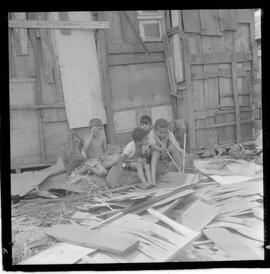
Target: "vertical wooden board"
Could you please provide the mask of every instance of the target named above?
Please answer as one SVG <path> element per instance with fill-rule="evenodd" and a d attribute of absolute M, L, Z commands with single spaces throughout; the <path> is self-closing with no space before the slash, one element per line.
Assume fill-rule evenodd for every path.
<path fill-rule="evenodd" d="M 129 23 L 128 23 L 126 19 L 121 12 L 118 12 L 118 16 L 120 17 L 120 22 L 121 32 L 122 42 L 125 43 L 138 43 L 136 35 L 135 35 L 133 30 Z M 133 10 L 134 11 L 126 11 L 126 12 L 130 19 L 133 25 L 137 32 L 138 33 L 139 33 L 139 29 L 137 19 L 137 11 Z"/>
<path fill-rule="evenodd" d="M 182 44 L 179 39 L 178 34 L 174 34 L 172 38 L 173 46 L 173 58 L 175 78 L 177 82 L 181 82 L 184 81 L 184 77 L 183 72 L 184 74 L 183 67 L 182 48 Z"/>
<path fill-rule="evenodd" d="M 35 103 L 35 81 L 23 82 L 16 82 L 10 81 L 9 88 L 10 88 L 9 97 L 10 101 L 10 105 L 34 105 Z"/>
<path fill-rule="evenodd" d="M 196 35 L 192 34 L 194 35 L 189 35 L 188 38 L 189 53 L 193 55 L 202 53 L 201 37 L 198 35 Z"/>
<path fill-rule="evenodd" d="M 203 80 L 193 80 L 192 83 L 193 95 L 193 99 L 194 111 L 203 111 L 202 114 L 203 115 L 205 116 L 206 115 L 205 110 L 206 112 L 206 102 L 205 97 Z"/>
<path fill-rule="evenodd" d="M 106 116 L 102 99 L 100 78 L 94 34 L 94 30 L 73 30 L 71 35 L 61 35 L 60 30 L 55 30 L 56 43 L 62 81 L 65 102 L 70 128 L 75 128 L 87 126 L 90 118 L 99 118 L 104 122 L 106 122 Z M 87 21 L 91 20 L 91 16 L 90 12 L 69 12 L 70 20 L 79 21 Z M 49 14 L 51 20 L 58 20 L 58 14 L 53 12 Z M 78 110 L 78 105 L 80 105 L 80 109 Z"/>
<path fill-rule="evenodd" d="M 236 125 L 230 125 L 232 126 L 228 126 L 217 128 L 217 136 L 219 143 L 225 142 L 227 141 L 234 140 L 236 135 L 235 126 Z M 235 121 L 235 114 L 233 113 L 230 114 L 226 113 L 228 114 L 216 115 L 215 116 L 216 124 L 220 124 L 224 123 L 233 122 Z"/>
<path fill-rule="evenodd" d="M 12 36 L 12 31 L 10 28 L 8 34 L 9 42 L 8 40 L 9 50 L 8 48 L 9 54 L 9 77 L 14 77 L 16 74 L 16 72 L 14 60 L 14 56 L 15 50 L 14 52 L 14 47 L 11 36 Z"/>
<path fill-rule="evenodd" d="M 119 43 L 123 42 L 121 24 L 122 20 L 120 17 L 118 12 L 116 11 L 107 11 L 109 12 L 105 12 L 105 20 L 109 21 L 110 27 L 109 29 L 106 29 L 106 35 L 110 44 L 121 44 Z"/>
<path fill-rule="evenodd" d="M 28 30 L 26 29 L 15 29 L 14 27 L 13 32 L 14 30 L 15 42 L 15 46 L 17 54 L 18 55 L 28 55 L 29 51 L 28 50 Z M 24 12 L 19 12 L 17 13 L 12 13 L 11 15 L 13 20 L 26 20 L 26 13 Z"/>
<path fill-rule="evenodd" d="M 237 28 L 238 21 L 237 14 L 237 10 L 233 9 L 221 9 L 217 11 L 220 19 L 221 27 L 224 30 L 231 30 L 235 31 Z"/>
<path fill-rule="evenodd" d="M 153 64 L 127 65 L 123 66 L 116 66 L 110 67 L 109 71 L 112 88 L 112 106 L 114 111 L 127 108 L 136 107 L 141 107 L 162 104 L 170 104 L 170 98 L 168 76 L 167 76 L 165 63 L 155 63 Z"/>
<path fill-rule="evenodd" d="M 239 9 L 237 10 L 238 16 L 238 22 L 241 23 L 251 23 L 252 17 L 251 9 Z"/>
<path fill-rule="evenodd" d="M 249 29 L 249 25 L 247 24 L 241 24 L 239 25 L 238 26 L 237 31 L 236 31 L 234 40 L 235 46 L 235 50 L 236 52 L 240 52 L 247 53 L 250 49 L 250 44 Z"/>
<path fill-rule="evenodd" d="M 216 128 L 212 128 L 214 129 L 209 129 L 207 132 L 208 137 L 208 141 L 210 145 L 210 147 L 212 147 L 218 143 L 217 130 Z M 207 125 L 211 126 L 216 124 L 214 117 L 208 117 L 207 120 Z"/>
<path fill-rule="evenodd" d="M 203 147 L 207 148 L 209 144 L 207 138 L 207 130 L 205 129 L 201 130 L 196 130 L 196 141 L 197 149 L 199 150 Z M 207 126 L 206 119 L 197 119 L 196 122 L 196 128 L 198 128 L 202 127 Z"/>
<path fill-rule="evenodd" d="M 224 31 L 223 33 L 224 39 L 225 51 L 231 52 L 234 51 L 234 32 L 232 31 Z"/>
<path fill-rule="evenodd" d="M 184 30 L 185 32 L 196 33 L 200 33 L 201 31 L 201 25 L 199 15 L 199 10 L 182 10 L 182 15 L 184 26 Z"/>
<path fill-rule="evenodd" d="M 211 9 L 213 10 L 208 10 L 204 9 L 206 10 L 199 10 L 201 26 L 201 34 L 204 35 L 221 35 L 219 22 L 218 18 L 218 14 L 217 10 Z"/>
<path fill-rule="evenodd" d="M 58 157 L 64 148 L 68 141 L 68 132 L 69 130 L 67 122 L 54 122 L 50 123 L 44 123 L 43 128 L 44 126 L 44 141 L 46 149 L 46 158 L 48 162 L 52 162 L 56 161 Z"/>
<path fill-rule="evenodd" d="M 136 123 L 139 128 L 140 124 L 140 118 L 145 115 L 149 116 L 150 118 L 151 116 L 151 111 L 150 107 L 145 107 L 143 108 L 137 108 L 136 111 Z M 152 122 L 153 124 L 153 121 Z"/>
<path fill-rule="evenodd" d="M 41 162 L 40 151 L 39 134 L 38 125 L 37 114 L 34 109 L 29 111 L 11 111 L 10 116 L 10 132 L 11 154 L 11 164 L 15 166 L 22 165 L 39 163 Z"/>
<path fill-rule="evenodd" d="M 35 77 L 36 75 L 33 51 L 31 43 L 29 43 L 28 51 L 28 55 L 16 55 L 14 50 L 14 64 L 16 77 L 21 78 Z M 14 36 L 12 33 L 11 38 L 11 42 L 14 46 Z"/>

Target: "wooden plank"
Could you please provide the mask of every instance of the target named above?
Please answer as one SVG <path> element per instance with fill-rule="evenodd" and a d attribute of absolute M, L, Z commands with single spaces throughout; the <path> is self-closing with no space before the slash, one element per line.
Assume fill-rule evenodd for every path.
<path fill-rule="evenodd" d="M 238 22 L 241 23 L 251 23 L 252 21 L 251 9 L 239 9 L 237 10 L 238 16 Z"/>
<path fill-rule="evenodd" d="M 20 262 L 19 265 L 33 265 L 62 264 L 73 264 L 80 260 L 80 258 L 89 254 L 95 252 L 95 249 L 87 248 L 69 244 L 63 243 L 58 243 L 60 244 L 56 244 L 49 248 L 25 260 Z"/>
<path fill-rule="evenodd" d="M 12 31 L 14 31 L 15 49 L 16 48 L 17 55 L 27 55 L 29 54 L 28 45 L 28 33 L 27 29 L 20 29 L 16 28 Z M 24 12 L 21 12 L 17 13 L 12 13 L 11 15 L 12 19 L 17 19 L 17 22 L 25 21 L 26 17 L 26 13 Z"/>
<path fill-rule="evenodd" d="M 112 55 L 108 56 L 108 65 L 111 66 L 125 65 L 138 64 L 157 63 L 161 63 L 165 62 L 165 60 L 163 56 L 155 56 L 147 57 L 143 55 L 133 56 L 118 55 L 118 56 L 111 57 L 111 56 Z"/>
<path fill-rule="evenodd" d="M 68 12 L 58 12 L 59 20 L 62 21 L 69 21 L 69 17 Z M 60 30 L 61 34 L 65 35 L 69 35 L 71 34 L 71 30 L 69 29 L 62 29 Z"/>
<path fill-rule="evenodd" d="M 258 259 L 258 255 L 256 253 L 243 243 L 238 240 L 235 236 L 226 229 L 222 228 L 213 228 L 211 229 L 207 229 L 203 230 L 203 233 L 220 248 L 229 256 L 234 260 L 254 260 Z"/>
<path fill-rule="evenodd" d="M 206 71 L 199 73 L 192 73 L 192 80 L 202 80 L 206 79 L 222 77 L 225 78 L 231 78 L 232 76 L 231 71 L 226 69 L 220 69 L 217 71 Z M 248 71 L 240 69 L 237 69 L 237 76 L 240 77 L 247 77 Z"/>
<path fill-rule="evenodd" d="M 9 28 L 8 36 L 9 40 L 8 44 L 9 42 L 9 50 L 8 48 L 9 52 L 9 77 L 15 77 L 16 75 L 16 71 L 14 59 L 13 40 L 12 42 L 12 32 Z"/>
<path fill-rule="evenodd" d="M 233 223 L 223 222 L 217 222 L 207 227 L 207 229 L 209 228 L 224 227 L 235 230 L 241 234 L 245 235 L 246 236 L 255 240 L 263 242 L 264 234 L 264 233 L 263 229 L 259 230 L 260 229 L 252 229 L 244 225 L 237 224 Z"/>
<path fill-rule="evenodd" d="M 33 29 L 41 29 L 39 28 L 46 29 L 107 29 L 111 26 L 109 26 L 109 22 L 105 21 L 73 21 L 71 20 L 67 21 L 45 20 L 9 20 L 8 23 L 8 27 L 11 28 L 20 28 L 24 29 L 28 28 Z"/>
<path fill-rule="evenodd" d="M 181 220 L 181 224 L 193 230 L 194 231 L 200 231 L 216 217 L 218 213 L 218 208 L 214 207 L 216 206 L 211 206 L 205 203 L 200 200 L 197 200 L 181 214 L 181 218 L 180 217 L 179 221 Z"/>
<path fill-rule="evenodd" d="M 40 50 L 38 47 L 36 35 L 35 31 L 32 29 L 29 30 L 30 39 L 31 41 L 34 54 L 35 67 L 36 71 L 37 80 L 36 81 L 36 87 L 35 98 L 36 104 L 42 104 L 42 96 L 41 75 L 41 66 L 40 53 L 39 55 Z M 41 110 L 38 110 L 38 116 L 39 136 L 41 159 L 44 164 L 46 161 L 45 154 L 46 148 L 45 150 L 44 133 L 41 118 L 42 115 Z"/>
<path fill-rule="evenodd" d="M 42 59 L 43 66 L 44 68 L 45 78 L 49 84 L 54 82 L 53 67 L 52 52 L 51 45 L 49 37 L 49 30 L 45 29 L 40 29 L 39 32 L 40 37 L 41 41 Z M 42 20 L 46 19 L 45 17 L 45 13 L 39 13 L 37 18 L 38 20 Z"/>
<path fill-rule="evenodd" d="M 208 10 L 204 9 L 206 10 L 199 10 L 200 19 L 201 25 L 201 34 L 204 35 L 222 35 L 220 31 L 219 21 L 218 18 L 218 14 L 217 10 L 211 9 L 213 10 Z"/>
<path fill-rule="evenodd" d="M 236 31 L 238 26 L 237 10 L 233 9 L 220 9 L 219 8 L 218 13 L 220 20 L 222 30 L 227 30 Z"/>
<path fill-rule="evenodd" d="M 232 65 L 231 63 L 232 69 L 232 84 L 234 99 L 235 108 L 236 120 L 236 135 L 237 143 L 240 143 L 241 141 L 241 132 L 240 117 L 239 104 L 238 89 L 237 76 L 236 57 L 234 52 L 232 55 Z"/>
<path fill-rule="evenodd" d="M 188 57 L 190 64 L 212 64 L 217 63 L 215 64 L 222 63 L 231 63 L 232 59 L 231 58 L 231 53 L 227 52 L 223 53 L 206 53 L 194 55 L 189 55 Z M 251 52 L 246 53 L 248 54 L 239 53 L 240 52 L 236 53 L 236 62 L 246 62 L 252 59 L 252 55 Z"/>
<path fill-rule="evenodd" d="M 103 102 L 105 109 L 107 119 L 108 139 L 108 143 L 113 144 L 117 143 L 116 142 L 116 136 L 115 132 L 113 115 L 112 104 L 112 90 L 111 83 L 109 75 L 108 67 L 107 52 L 107 47 L 105 31 L 104 30 L 100 30 L 97 42 L 97 51 L 100 68 L 101 82 L 101 89 Z M 98 19 L 104 19 L 104 12 L 99 12 L 98 15 Z"/>
<path fill-rule="evenodd" d="M 186 237 L 192 237 L 192 239 L 195 235 L 199 235 L 196 232 L 188 228 L 177 223 L 171 219 L 167 217 L 161 213 L 151 208 L 150 207 L 147 211 L 151 214 L 159 219 L 171 227 L 177 232 L 185 236 Z"/>
<path fill-rule="evenodd" d="M 112 55 L 115 54 L 119 54 L 138 53 L 144 53 L 144 48 L 143 50 L 139 44 L 132 45 L 134 44 L 109 44 L 108 47 L 108 54 Z M 158 52 L 163 52 L 164 50 L 164 45 L 163 47 L 162 43 L 148 43 L 146 46 L 148 51 L 151 53 Z"/>
<path fill-rule="evenodd" d="M 49 173 L 47 172 L 23 172 L 25 173 L 15 174 L 11 174 L 11 193 L 12 197 L 17 195 L 22 197 L 23 196 L 43 182 L 47 177 L 48 179 Z"/>
<path fill-rule="evenodd" d="M 121 254 L 125 254 L 133 250 L 139 245 L 139 241 L 127 237 L 119 236 L 118 235 L 105 232 L 97 231 L 77 225 L 56 225 L 50 228 L 44 229 L 44 232 L 48 235 L 62 241 L 72 244 L 83 246 L 114 253 Z"/>
<path fill-rule="evenodd" d="M 35 104 L 37 105 L 10 105 L 10 110 L 26 110 L 43 109 L 52 109 L 65 108 L 65 105 L 63 104 L 51 104 L 41 105 Z"/>
<path fill-rule="evenodd" d="M 201 31 L 201 26 L 199 14 L 199 10 L 182 10 L 182 15 L 184 27 L 183 28 L 185 32 L 194 33 L 200 33 Z"/>
<path fill-rule="evenodd" d="M 224 127 L 232 125 L 236 125 L 236 122 L 227 122 L 229 123 L 224 123 L 212 125 L 201 127 L 196 127 L 195 130 L 203 130 L 211 128 L 217 128 Z M 246 124 L 253 123 L 253 120 L 243 120 L 239 122 L 242 124 Z"/>
<path fill-rule="evenodd" d="M 186 92 L 188 104 L 188 133 L 189 141 L 188 145 L 190 150 L 193 151 L 197 149 L 196 145 L 195 132 L 195 121 L 194 116 L 193 95 L 193 91 L 191 79 L 191 76 L 190 61 L 188 57 L 189 55 L 188 42 L 187 38 L 183 38 L 182 41 L 183 45 L 184 65 L 185 72 L 186 88 L 187 86 Z"/>

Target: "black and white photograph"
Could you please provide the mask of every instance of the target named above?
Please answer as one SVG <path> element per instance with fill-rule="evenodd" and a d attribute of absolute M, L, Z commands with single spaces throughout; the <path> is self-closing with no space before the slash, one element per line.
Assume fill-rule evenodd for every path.
<path fill-rule="evenodd" d="M 265 258 L 265 234 L 262 106 L 261 40 L 261 21 L 263 8 L 239 9 L 112 10 L 54 11 L 9 11 L 8 16 L 9 120 L 10 124 L 10 177 L 11 265 L 19 269 L 28 266 L 57 265 L 59 270 L 63 265 L 108 265 L 178 263 L 221 262 L 252 261 L 263 262 Z"/>

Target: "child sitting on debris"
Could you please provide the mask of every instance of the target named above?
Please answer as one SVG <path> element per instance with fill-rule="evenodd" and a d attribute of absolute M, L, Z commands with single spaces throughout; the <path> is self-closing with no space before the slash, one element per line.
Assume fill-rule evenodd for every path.
<path fill-rule="evenodd" d="M 138 176 L 140 180 L 142 183 L 142 188 L 146 189 L 152 185 L 151 178 L 150 166 L 147 163 L 143 153 L 144 153 L 143 148 L 145 146 L 148 144 L 148 132 L 141 128 L 135 128 L 132 133 L 132 135 L 133 141 L 127 144 L 122 154 L 122 167 L 128 169 L 134 170 L 137 171 Z"/>
<path fill-rule="evenodd" d="M 85 163 L 77 172 L 81 174 L 88 172 L 90 172 L 100 176 L 104 176 L 108 173 L 106 169 L 111 167 L 121 160 L 121 156 L 117 154 L 111 155 L 107 154 L 107 144 L 106 137 L 104 133 L 102 121 L 96 117 L 95 119 L 91 119 L 89 123 L 89 127 L 90 131 L 88 136 L 84 139 L 81 150 Z"/>
<path fill-rule="evenodd" d="M 151 167 L 152 177 L 152 183 L 156 186 L 156 171 L 158 160 L 160 157 L 160 155 L 166 155 L 167 158 L 167 152 L 169 152 L 176 163 L 180 168 L 182 165 L 182 159 L 181 155 L 184 151 L 180 146 L 172 132 L 169 129 L 169 123 L 164 119 L 158 119 L 155 123 L 154 128 L 150 131 L 149 136 L 149 144 L 152 149 Z"/>

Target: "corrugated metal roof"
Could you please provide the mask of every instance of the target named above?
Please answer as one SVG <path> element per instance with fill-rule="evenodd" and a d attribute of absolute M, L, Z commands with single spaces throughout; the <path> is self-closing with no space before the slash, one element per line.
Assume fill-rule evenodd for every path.
<path fill-rule="evenodd" d="M 255 39 L 258 40 L 256 39 L 261 39 L 261 11 L 260 9 L 256 11 L 255 14 Z"/>

